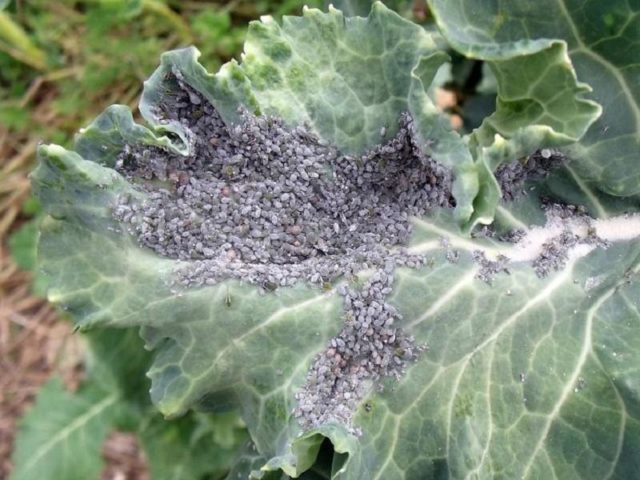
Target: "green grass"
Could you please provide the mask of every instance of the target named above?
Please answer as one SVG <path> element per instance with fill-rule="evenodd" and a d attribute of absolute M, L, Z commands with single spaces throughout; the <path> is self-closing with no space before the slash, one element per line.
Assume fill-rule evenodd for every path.
<path fill-rule="evenodd" d="M 12 135 L 25 136 L 68 144 L 74 132 L 111 103 L 123 103 L 135 106 L 143 82 L 158 64 L 160 54 L 169 49 L 195 43 L 202 52 L 202 61 L 209 70 L 216 70 L 222 63 L 239 54 L 248 21 L 267 13 L 278 15 L 300 12 L 304 1 L 296 0 L 251 2 L 247 1 L 223 2 L 199 1 L 127 0 L 59 1 L 35 0 L 28 2 L 16 2 L 0 13 L 0 94 L 0 121 Z"/>

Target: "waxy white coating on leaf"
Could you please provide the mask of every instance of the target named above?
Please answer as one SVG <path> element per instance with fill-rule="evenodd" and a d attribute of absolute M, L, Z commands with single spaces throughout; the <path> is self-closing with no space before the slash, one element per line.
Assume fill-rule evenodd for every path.
<path fill-rule="evenodd" d="M 630 240 L 640 238 L 640 215 L 635 214 L 631 215 L 625 215 L 604 219 L 593 220 L 593 226 L 596 230 L 598 236 L 603 239 L 609 241 L 614 242 Z"/>
<path fill-rule="evenodd" d="M 640 215 L 623 215 L 605 219 L 591 219 L 587 220 L 583 217 L 574 217 L 567 219 L 561 219 L 552 216 L 545 226 L 529 228 L 524 237 L 510 249 L 500 252 L 509 257 L 512 262 L 525 262 L 534 260 L 542 252 L 545 245 L 564 232 L 568 231 L 583 239 L 587 239 L 591 233 L 602 241 L 609 242 L 627 241 L 634 239 L 640 239 Z M 587 255 L 596 247 L 592 244 L 581 244 L 571 248 L 572 254 L 577 258 Z"/>

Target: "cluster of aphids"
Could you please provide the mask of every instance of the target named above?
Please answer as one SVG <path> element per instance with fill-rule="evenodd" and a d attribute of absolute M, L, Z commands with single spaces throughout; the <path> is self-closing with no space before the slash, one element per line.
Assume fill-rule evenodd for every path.
<path fill-rule="evenodd" d="M 502 198 L 506 201 L 515 200 L 525 192 L 525 183 L 532 180 L 539 180 L 545 178 L 550 172 L 566 162 L 566 158 L 562 154 L 555 150 L 549 149 L 541 149 L 528 156 L 518 160 L 502 164 L 496 170 L 495 175 L 501 190 Z"/>
<path fill-rule="evenodd" d="M 137 181 L 146 192 L 146 200 L 140 204 L 120 201 L 114 210 L 115 217 L 126 222 L 142 244 L 164 256 L 191 261 L 188 267 L 179 273 L 180 282 L 190 286 L 215 283 L 230 277 L 269 287 L 287 286 L 300 281 L 322 284 L 348 273 L 382 265 L 389 255 L 404 263 L 402 249 L 411 234 L 410 216 L 421 215 L 433 208 L 451 206 L 451 172 L 421 152 L 415 141 L 411 117 L 401 115 L 397 133 L 389 138 L 382 138 L 380 145 L 361 155 L 344 155 L 302 126 L 291 128 L 278 118 L 254 116 L 245 112 L 240 123 L 229 128 L 225 125 L 213 106 L 199 94 L 176 79 L 179 86 L 163 113 L 167 120 L 181 123 L 190 136 L 191 153 L 185 157 L 157 147 L 131 146 L 119 158 L 118 169 Z"/>
<path fill-rule="evenodd" d="M 407 364 L 415 360 L 423 348 L 416 345 L 413 338 L 395 324 L 401 317 L 398 311 L 384 299 L 392 291 L 394 263 L 389 261 L 386 268 L 376 271 L 358 291 L 342 284 L 339 293 L 344 296 L 345 322 L 343 329 L 330 342 L 327 349 L 316 357 L 308 373 L 305 384 L 296 394 L 297 405 L 294 414 L 303 427 L 311 428 L 333 420 L 350 426 L 353 414 L 372 386 L 378 384 L 380 379 L 385 377 L 400 378 L 404 373 Z M 359 433 L 353 428 L 352 433 Z"/>
<path fill-rule="evenodd" d="M 359 291 L 345 287 L 339 291 L 344 298 L 345 326 L 313 363 L 306 382 L 297 395 L 298 405 L 294 414 L 307 428 L 333 419 L 348 424 L 355 409 L 371 385 L 386 377 L 398 377 L 420 350 L 411 338 L 395 325 L 401 316 L 385 299 L 392 289 L 393 271 L 398 265 L 413 268 L 423 265 L 424 258 L 407 254 L 404 248 L 411 234 L 410 218 L 437 208 L 454 206 L 451 194 L 452 173 L 420 151 L 410 115 L 401 115 L 394 136 L 381 129 L 380 145 L 360 155 L 346 155 L 322 141 L 305 126 L 289 127 L 280 118 L 255 116 L 243 111 L 239 124 L 227 127 L 212 104 L 176 76 L 171 79 L 176 87 L 162 108 L 155 112 L 167 122 L 179 122 L 189 137 L 190 154 L 182 156 L 162 148 L 145 145 L 128 145 L 118 160 L 117 169 L 142 191 L 146 200 L 140 203 L 121 197 L 112 212 L 145 246 L 166 257 L 187 260 L 176 274 L 178 288 L 215 284 L 233 277 L 271 290 L 301 282 L 325 286 L 339 277 L 374 268 L 374 275 Z M 504 186 L 515 185 L 532 165 L 504 170 Z"/>
<path fill-rule="evenodd" d="M 560 233 L 550 238 L 543 244 L 540 252 L 531 263 L 538 277 L 543 278 L 556 271 L 562 270 L 566 265 L 569 259 L 569 252 L 578 245 L 589 245 L 608 249 L 609 243 L 599 237 L 593 223 L 593 218 L 588 215 L 585 207 L 570 205 L 563 205 L 547 201 L 542 204 L 549 224 L 554 222 L 565 226 Z M 577 231 L 585 229 L 586 233 L 577 233 Z M 575 229 L 581 225 L 582 229 Z"/>

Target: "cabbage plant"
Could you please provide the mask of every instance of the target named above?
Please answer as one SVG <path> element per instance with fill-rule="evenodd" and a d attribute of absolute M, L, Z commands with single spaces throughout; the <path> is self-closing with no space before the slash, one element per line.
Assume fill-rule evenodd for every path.
<path fill-rule="evenodd" d="M 49 299 L 70 314 L 79 330 L 135 327 L 154 356 L 149 370 L 152 402 L 167 419 L 191 411 L 239 411 L 252 440 L 239 454 L 227 478 L 434 479 L 438 478 L 621 479 L 640 478 L 640 270 L 638 53 L 640 17 L 630 2 L 488 2 L 430 0 L 438 30 L 428 31 L 375 2 L 368 17 L 346 17 L 339 9 L 306 9 L 301 17 L 265 18 L 250 25 L 241 62 L 231 61 L 214 74 L 205 71 L 194 47 L 164 53 L 157 71 L 146 81 L 139 109 L 146 124 L 136 123 L 127 107 L 114 104 L 78 134 L 74 150 L 43 144 L 31 182 L 47 213 L 39 241 L 40 268 L 49 277 Z M 496 108 L 476 129 L 461 135 L 431 97 L 448 65 L 451 50 L 485 63 L 495 80 Z"/>

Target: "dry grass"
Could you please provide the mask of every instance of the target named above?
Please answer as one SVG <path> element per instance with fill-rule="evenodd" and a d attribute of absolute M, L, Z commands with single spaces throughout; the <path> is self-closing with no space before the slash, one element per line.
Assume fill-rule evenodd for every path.
<path fill-rule="evenodd" d="M 136 438 L 133 434 L 118 432 L 114 432 L 106 440 L 103 450 L 103 456 L 106 462 L 106 467 L 103 471 L 100 480 L 150 480 L 145 457 L 139 446 Z"/>

